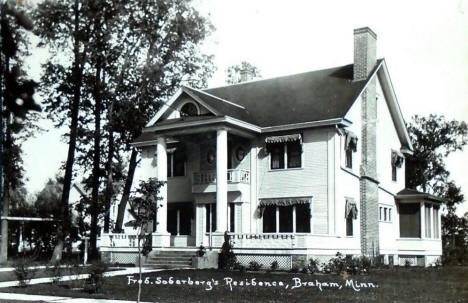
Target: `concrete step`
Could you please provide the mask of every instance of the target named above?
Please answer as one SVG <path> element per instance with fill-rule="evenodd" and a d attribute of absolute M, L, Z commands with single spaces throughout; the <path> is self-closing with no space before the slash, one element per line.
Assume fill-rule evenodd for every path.
<path fill-rule="evenodd" d="M 145 264 L 145 267 L 152 268 L 172 269 L 175 268 L 192 268 L 191 265 L 177 264 Z"/>
<path fill-rule="evenodd" d="M 151 256 L 153 257 L 149 257 L 148 260 L 153 260 L 166 261 L 164 260 L 171 261 L 187 261 L 187 260 L 191 261 L 192 257 L 175 257 L 163 256 L 165 257 L 157 256 Z"/>
<path fill-rule="evenodd" d="M 150 260 L 145 263 L 152 264 L 186 264 L 191 265 L 192 262 L 189 260 L 178 261 L 168 260 L 160 261 L 162 260 Z"/>

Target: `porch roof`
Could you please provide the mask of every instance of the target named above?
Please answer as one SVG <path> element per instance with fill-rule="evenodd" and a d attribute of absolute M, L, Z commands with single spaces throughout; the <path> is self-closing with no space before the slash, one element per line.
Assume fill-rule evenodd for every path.
<path fill-rule="evenodd" d="M 412 189 L 411 189 L 406 188 L 397 193 L 395 197 L 396 200 L 402 202 L 407 202 L 409 199 L 412 203 L 415 200 L 423 200 L 440 203 L 445 203 L 446 201 L 445 199 L 426 193 L 425 193 Z"/>

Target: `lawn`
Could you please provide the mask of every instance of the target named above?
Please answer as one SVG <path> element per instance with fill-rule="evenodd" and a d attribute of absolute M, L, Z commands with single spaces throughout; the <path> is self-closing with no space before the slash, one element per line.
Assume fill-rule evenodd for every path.
<path fill-rule="evenodd" d="M 282 302 L 286 301 L 303 302 L 461 302 L 468 302 L 468 268 L 464 267 L 425 268 L 400 268 L 381 270 L 375 270 L 368 275 L 362 276 L 313 275 L 297 273 L 274 273 L 207 270 L 169 270 L 144 275 L 142 289 L 142 301 L 175 302 Z M 137 293 L 137 275 L 107 278 L 101 293 L 92 295 L 78 290 L 71 290 L 66 284 L 58 286 L 50 284 L 32 285 L 25 288 L 4 288 L 1 292 L 18 292 L 32 294 L 134 300 Z"/>

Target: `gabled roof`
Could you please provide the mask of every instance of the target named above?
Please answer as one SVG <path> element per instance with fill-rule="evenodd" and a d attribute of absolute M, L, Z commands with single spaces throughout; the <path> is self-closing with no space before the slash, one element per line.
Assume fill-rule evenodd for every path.
<path fill-rule="evenodd" d="M 158 121 L 162 116 L 181 95 L 186 94 L 204 106 L 215 116 L 231 118 L 246 122 L 258 128 L 261 132 L 274 131 L 286 127 L 291 128 L 327 125 L 342 123 L 348 111 L 373 77 L 379 77 L 398 135 L 403 147 L 403 152 L 411 152 L 412 148 L 403 117 L 397 101 L 384 59 L 378 59 L 374 68 L 367 79 L 360 81 L 353 81 L 353 64 L 315 71 L 263 80 L 254 81 L 202 90 L 183 86 L 172 99 L 167 102 L 149 123 L 143 133 L 155 130 L 167 123 L 173 124 L 181 121 L 186 124 L 186 120 L 171 119 L 164 121 Z M 150 138 L 138 138 L 137 141 L 146 140 Z"/>

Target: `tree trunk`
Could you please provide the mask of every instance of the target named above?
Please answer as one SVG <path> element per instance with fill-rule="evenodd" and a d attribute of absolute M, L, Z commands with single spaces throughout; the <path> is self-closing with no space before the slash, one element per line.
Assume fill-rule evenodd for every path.
<path fill-rule="evenodd" d="M 64 181 L 61 202 L 62 209 L 61 218 L 62 222 L 58 225 L 57 234 L 57 243 L 50 261 L 53 263 L 60 261 L 62 258 L 62 254 L 65 238 L 71 223 L 69 215 L 69 197 L 73 172 L 73 166 L 75 158 L 76 143 L 78 126 L 78 121 L 79 107 L 81 98 L 82 76 L 83 71 L 82 56 L 80 55 L 79 28 L 79 0 L 75 0 L 74 9 L 75 16 L 74 23 L 74 46 L 73 81 L 74 89 L 70 115 L 71 119 L 69 141 L 68 151 L 65 169 Z"/>
<path fill-rule="evenodd" d="M 109 147 L 107 163 L 106 167 L 107 171 L 107 182 L 105 196 L 105 209 L 104 228 L 104 232 L 107 233 L 109 232 L 110 224 L 110 207 L 113 195 L 113 168 L 114 144 L 114 134 L 112 130 L 112 123 L 109 132 Z M 111 108 L 112 111 L 112 105 Z"/>
<path fill-rule="evenodd" d="M 115 228 L 115 232 L 123 232 L 123 222 L 127 203 L 129 199 L 131 187 L 133 182 L 134 174 L 136 168 L 137 162 L 137 151 L 133 147 L 132 151 L 129 164 L 128 172 L 123 192 L 121 200 L 119 204 L 117 218 Z"/>
<path fill-rule="evenodd" d="M 96 75 L 94 93 L 95 104 L 94 113 L 95 118 L 94 141 L 94 146 L 93 167 L 92 178 L 91 221 L 90 244 L 90 259 L 92 260 L 97 259 L 98 255 L 97 245 L 98 227 L 98 221 L 100 210 L 99 203 L 100 171 L 100 162 L 101 152 L 100 148 L 101 140 L 101 102 L 102 104 L 101 95 L 101 63 L 98 57 L 96 69 Z"/>

